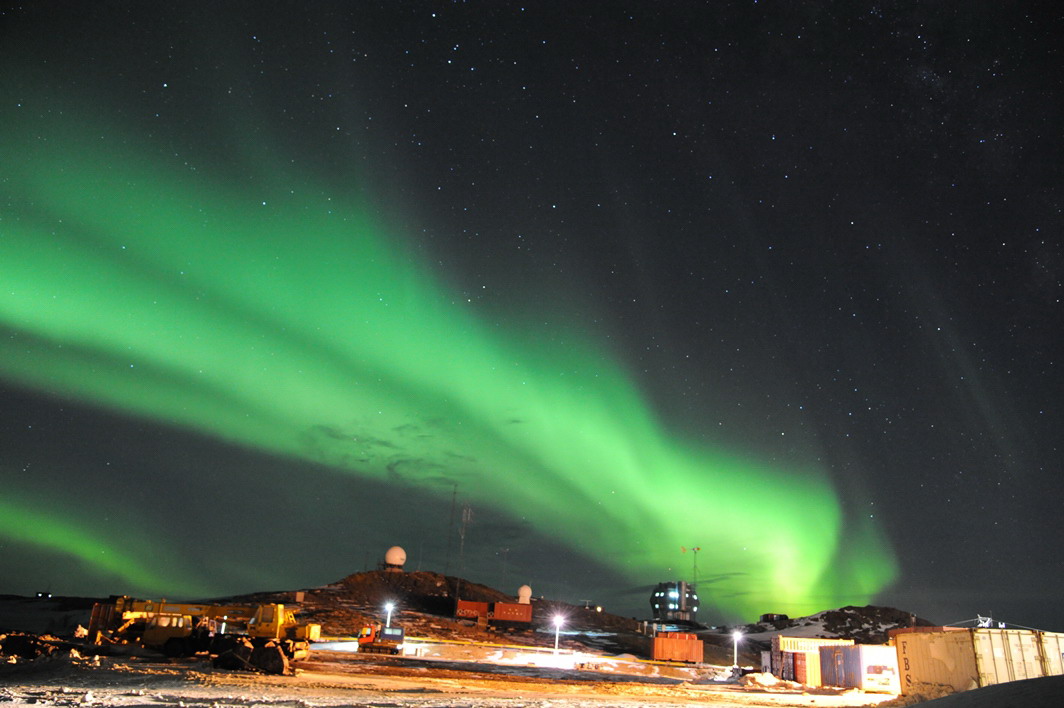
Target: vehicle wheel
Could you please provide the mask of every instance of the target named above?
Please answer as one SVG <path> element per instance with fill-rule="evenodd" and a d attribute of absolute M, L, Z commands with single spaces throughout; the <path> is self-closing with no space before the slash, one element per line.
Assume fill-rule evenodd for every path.
<path fill-rule="evenodd" d="M 246 670 L 252 667 L 250 662 L 253 651 L 253 647 L 249 641 L 244 640 L 232 642 L 229 648 L 221 651 L 213 661 L 213 665 L 218 668 L 229 669 Z"/>
<path fill-rule="evenodd" d="M 165 643 L 162 648 L 163 654 L 168 657 L 182 657 L 190 655 L 189 654 L 185 639 L 177 637 L 170 637 Z"/>
<path fill-rule="evenodd" d="M 286 674 L 289 670 L 288 660 L 281 647 L 274 644 L 270 644 L 266 646 L 255 648 L 252 653 L 250 660 L 250 664 L 255 668 L 269 674 Z"/>

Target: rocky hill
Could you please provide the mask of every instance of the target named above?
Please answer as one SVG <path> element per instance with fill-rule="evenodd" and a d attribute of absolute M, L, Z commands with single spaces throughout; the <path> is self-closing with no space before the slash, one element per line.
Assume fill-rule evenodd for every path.
<path fill-rule="evenodd" d="M 904 611 L 893 608 L 868 605 L 863 607 L 851 606 L 821 612 L 805 617 L 749 625 L 742 631 L 754 640 L 767 640 L 774 634 L 793 636 L 852 639 L 861 644 L 887 644 L 889 629 L 917 626 L 933 626 L 931 622 Z"/>
<path fill-rule="evenodd" d="M 533 620 L 529 629 L 508 628 L 496 630 L 479 625 L 474 621 L 454 618 L 456 598 L 479 602 L 516 602 L 517 598 L 490 587 L 459 578 L 426 571 L 400 572 L 379 570 L 356 573 L 324 586 L 299 591 L 267 592 L 216 599 L 220 602 L 280 602 L 299 605 L 301 617 L 308 621 L 321 623 L 324 636 L 343 637 L 355 635 L 364 625 L 385 621 L 385 603 L 394 603 L 393 622 L 401 624 L 412 635 L 440 638 L 454 638 L 478 641 L 499 641 L 500 634 L 505 634 L 508 642 L 533 645 L 552 644 L 554 636 L 553 617 L 558 614 L 566 618 L 562 643 L 581 644 L 609 644 L 600 648 L 625 652 L 645 652 L 646 638 L 639 633 L 640 623 L 635 620 L 543 598 L 532 598 Z"/>

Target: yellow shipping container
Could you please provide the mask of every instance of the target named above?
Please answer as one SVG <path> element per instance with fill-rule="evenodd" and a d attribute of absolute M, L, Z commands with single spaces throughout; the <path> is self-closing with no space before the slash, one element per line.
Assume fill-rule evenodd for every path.
<path fill-rule="evenodd" d="M 1064 634 L 1059 633 L 1043 632 L 1041 635 L 1042 658 L 1044 675 L 1064 675 Z"/>
<path fill-rule="evenodd" d="M 772 647 L 774 651 L 798 651 L 802 652 L 811 651 L 819 651 L 820 646 L 851 646 L 855 644 L 854 639 L 836 639 L 801 637 L 794 637 L 778 635 L 772 638 Z"/>
<path fill-rule="evenodd" d="M 1041 677 L 1045 675 L 1042 664 L 1037 635 L 1034 631 L 1014 630 L 976 629 L 973 633 L 974 650 L 979 676 L 979 686 L 986 686 L 1010 681 Z"/>
<path fill-rule="evenodd" d="M 807 686 L 814 687 L 820 687 L 822 683 L 820 653 L 819 651 L 794 652 L 794 680 Z"/>

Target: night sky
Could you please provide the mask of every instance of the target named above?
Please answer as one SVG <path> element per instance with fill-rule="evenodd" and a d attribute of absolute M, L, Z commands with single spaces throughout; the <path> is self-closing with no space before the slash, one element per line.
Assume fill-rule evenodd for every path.
<path fill-rule="evenodd" d="M 527 3 L 483 2 L 212 3 L 42 2 L 2 5 L 0 68 L 0 592 L 195 597 L 318 586 L 376 565 L 391 544 L 406 548 L 409 570 L 445 571 L 512 592 L 527 582 L 536 594 L 645 618 L 651 584 L 697 578 L 706 622 L 751 620 L 764 611 L 799 615 L 849 604 L 889 604 L 944 624 L 983 615 L 1036 628 L 1064 631 L 1061 384 L 1064 23 L 1056 3 L 748 2 Z"/>

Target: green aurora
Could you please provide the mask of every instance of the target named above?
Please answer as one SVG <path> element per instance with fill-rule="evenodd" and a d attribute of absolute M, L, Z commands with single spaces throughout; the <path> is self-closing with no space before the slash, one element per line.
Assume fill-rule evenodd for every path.
<path fill-rule="evenodd" d="M 566 327 L 548 334 L 526 322 L 489 323 L 464 299 L 456 298 L 367 205 L 304 174 L 229 180 L 224 170 L 190 170 L 147 146 L 108 137 L 115 132 L 5 125 L 4 159 L 0 224 L 0 376 L 25 386 L 197 431 L 251 448 L 328 465 L 350 474 L 428 489 L 446 503 L 456 482 L 464 497 L 525 522 L 577 551 L 591 547 L 634 584 L 674 579 L 677 550 L 701 542 L 700 563 L 722 573 L 703 596 L 725 613 L 743 616 L 777 607 L 797 615 L 847 603 L 864 604 L 896 576 L 893 556 L 873 519 L 847 519 L 825 474 L 798 461 L 793 469 L 768 465 L 671 434 L 620 364 L 588 335 Z M 0 539 L 58 549 L 151 593 L 175 587 L 147 545 L 88 534 L 89 514 L 67 513 L 61 521 L 26 499 L 0 508 Z M 48 528 L 48 534 L 27 540 L 26 528 Z M 785 503 L 765 508 L 767 491 Z"/>
<path fill-rule="evenodd" d="M 4 499 L 0 499 L 0 538 L 37 549 L 58 551 L 93 567 L 96 572 L 123 582 L 125 586 L 156 592 L 164 588 L 171 592 L 187 595 L 199 594 L 208 589 L 206 585 L 188 581 L 196 575 L 191 568 L 173 568 L 174 554 L 168 554 L 168 566 L 164 568 L 145 561 L 161 550 L 161 543 L 156 539 L 149 540 L 143 537 L 131 537 L 123 531 L 130 525 L 117 523 L 108 526 L 113 530 L 105 536 L 88 529 L 86 524 L 79 524 L 72 520 L 77 515 L 75 510 L 54 511 L 55 499 L 49 502 L 50 509 L 42 510 L 25 498 L 16 499 L 14 490 L 6 489 Z"/>

